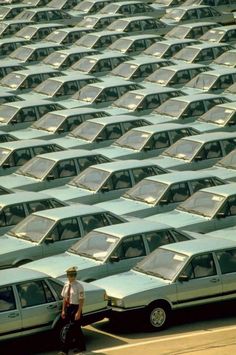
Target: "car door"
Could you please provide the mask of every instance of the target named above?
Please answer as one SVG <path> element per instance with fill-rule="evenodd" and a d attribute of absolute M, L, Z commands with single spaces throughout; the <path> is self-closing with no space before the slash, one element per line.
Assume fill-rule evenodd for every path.
<path fill-rule="evenodd" d="M 57 162 L 51 170 L 40 184 L 41 184 L 41 188 L 39 189 L 44 189 L 51 188 L 63 185 L 70 181 L 77 173 L 75 163 L 73 159 L 69 159 Z"/>
<path fill-rule="evenodd" d="M 57 223 L 44 239 L 42 242 L 42 248 L 43 258 L 48 256 L 57 254 L 62 253 L 68 249 L 72 245 L 81 237 L 81 230 L 80 226 L 76 217 L 72 218 L 68 218 L 58 222 Z"/>
<path fill-rule="evenodd" d="M 177 303 L 179 307 L 192 306 L 200 304 L 204 304 L 212 302 L 215 300 L 221 300 L 222 296 L 222 289 L 221 278 L 217 271 L 214 259 L 212 253 L 206 253 L 194 256 L 193 256 L 181 273 L 182 274 L 188 277 L 187 281 L 176 280 L 177 298 Z"/>
<path fill-rule="evenodd" d="M 39 329 L 49 329 L 58 314 L 60 309 L 60 305 L 44 280 L 33 280 L 25 282 L 20 283 L 16 286 L 20 303 L 22 318 L 22 331 L 29 331 L 30 328 L 35 329 L 36 327 Z"/>
<path fill-rule="evenodd" d="M 159 155 L 166 149 L 170 146 L 170 142 L 168 134 L 168 132 L 161 132 L 159 133 L 155 133 L 148 141 L 142 149 L 142 152 L 136 156 L 133 156 L 133 158 L 144 159 L 151 157 L 155 157 Z"/>
<path fill-rule="evenodd" d="M 210 167 L 216 163 L 216 162 L 222 158 L 223 154 L 221 146 L 219 141 L 217 141 L 213 142 L 205 143 L 201 148 L 196 154 L 194 158 L 190 164 L 191 165 L 191 169 L 195 170 L 202 169 Z"/>
<path fill-rule="evenodd" d="M 0 289 L 0 338 L 6 336 L 10 333 L 14 332 L 15 334 L 16 335 L 21 333 L 22 324 L 21 313 L 18 307 L 17 301 L 15 296 L 16 292 L 17 291 L 12 288 L 15 286 L 9 285 L 5 286 L 1 286 Z"/>
<path fill-rule="evenodd" d="M 236 248 L 231 248 L 233 249 L 228 249 L 216 252 L 216 257 L 220 267 L 222 282 L 222 293 L 223 299 L 227 299 L 234 298 L 236 297 L 235 283 L 236 271 Z"/>
<path fill-rule="evenodd" d="M 127 271 L 139 262 L 146 254 L 145 246 L 144 244 L 143 237 L 140 233 L 140 235 L 130 236 L 123 238 L 112 253 L 111 258 L 107 260 L 107 276 Z M 116 256 L 117 260 L 111 259 Z"/>

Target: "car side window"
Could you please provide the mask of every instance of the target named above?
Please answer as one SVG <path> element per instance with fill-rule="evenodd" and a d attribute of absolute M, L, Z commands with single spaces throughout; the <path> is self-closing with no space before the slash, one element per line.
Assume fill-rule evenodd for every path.
<path fill-rule="evenodd" d="M 185 235 L 175 230 L 171 230 L 171 232 L 170 232 L 173 237 L 174 235 L 175 240 L 178 242 L 190 240 L 188 239 L 190 238 Z"/>
<path fill-rule="evenodd" d="M 59 300 L 60 298 L 60 300 L 64 298 L 61 295 L 61 294 L 63 287 L 64 286 L 51 279 L 48 279 L 47 281 L 53 289 L 55 292 Z"/>
<path fill-rule="evenodd" d="M 29 213 L 33 213 L 39 211 L 52 208 L 50 204 L 50 202 L 49 200 L 45 200 L 43 201 L 34 201 L 27 203 L 26 204 L 27 208 L 29 212 Z"/>
<path fill-rule="evenodd" d="M 152 148 L 150 149 L 162 149 L 170 146 L 170 142 L 168 134 L 168 132 L 162 132 L 161 133 L 157 133 L 151 138 L 152 144 Z M 150 144 L 150 142 L 149 140 L 147 144 Z"/>
<path fill-rule="evenodd" d="M 213 52 L 211 48 L 206 48 L 208 49 L 203 49 L 195 58 L 194 62 L 206 61 L 213 60 L 214 56 L 213 57 Z"/>
<path fill-rule="evenodd" d="M 207 253 L 197 256 L 195 256 L 188 265 L 185 272 L 189 277 L 191 279 L 196 279 L 216 275 L 216 269 L 212 254 L 211 253 Z"/>
<path fill-rule="evenodd" d="M 36 155 L 52 152 L 56 151 L 60 151 L 62 149 L 57 149 L 57 146 L 51 145 L 48 144 L 48 145 L 41 146 L 35 147 L 32 148 L 34 155 Z"/>
<path fill-rule="evenodd" d="M 129 171 L 120 171 L 113 174 L 112 175 L 107 181 L 106 184 L 107 185 L 109 190 L 113 190 L 126 189 L 132 187 L 132 184 Z"/>
<path fill-rule="evenodd" d="M 21 118 L 20 122 L 32 122 L 37 120 L 37 117 L 35 109 L 32 107 L 28 108 L 26 108 L 21 110 Z"/>
<path fill-rule="evenodd" d="M 51 302 L 55 300 L 51 292 L 46 284 L 42 281 L 29 281 L 31 282 L 27 282 L 17 285 L 17 290 L 19 295 L 21 306 L 22 308 L 26 308 Z"/>
<path fill-rule="evenodd" d="M 138 235 L 129 237 L 123 239 L 115 251 L 113 255 L 117 255 L 121 259 L 127 259 L 146 255 L 144 244 L 141 235 Z"/>
<path fill-rule="evenodd" d="M 56 226 L 51 232 L 48 236 L 49 237 L 53 239 L 55 241 L 59 241 L 77 238 L 80 238 L 81 236 L 80 229 L 78 225 L 78 222 L 76 218 L 68 218 L 70 219 L 63 220 L 58 222 Z"/>
<path fill-rule="evenodd" d="M 18 204 L 20 205 L 16 205 L 8 206 L 4 207 L 3 210 L 5 217 L 5 222 L 6 226 L 9 226 L 14 225 L 18 223 L 24 218 L 25 218 L 25 212 L 22 204 Z"/>
<path fill-rule="evenodd" d="M 109 124 L 111 125 L 107 125 L 103 131 L 103 135 L 104 134 L 106 138 L 104 139 L 110 140 L 114 140 L 118 138 L 122 135 L 122 131 L 120 125 L 121 124 Z"/>
<path fill-rule="evenodd" d="M 5 162 L 7 165 L 8 163 L 10 167 L 19 166 L 23 165 L 26 162 L 31 159 L 31 154 L 29 149 L 20 149 L 22 150 L 18 150 L 12 153 L 9 157 Z"/>
<path fill-rule="evenodd" d="M 184 115 L 189 116 L 199 116 L 205 113 L 205 109 L 203 101 L 197 101 L 190 104 L 187 109 L 184 113 Z"/>
<path fill-rule="evenodd" d="M 187 199 L 190 195 L 190 193 L 189 188 L 187 183 L 179 183 L 171 186 L 169 190 L 165 195 L 168 195 L 163 198 L 168 200 L 168 203 L 178 203 L 183 201 Z"/>
<path fill-rule="evenodd" d="M 157 248 L 163 245 L 173 243 L 175 242 L 174 238 L 167 232 L 169 231 L 160 231 L 156 232 L 145 233 L 145 238 L 147 241 L 149 248 L 150 252 L 154 251 Z"/>
<path fill-rule="evenodd" d="M 108 223 L 106 225 L 116 224 L 123 223 L 123 220 L 120 218 L 108 212 L 107 214 L 106 212 L 106 216 L 105 216 L 108 221 Z"/>
<path fill-rule="evenodd" d="M 84 235 L 88 233 L 92 230 L 96 228 L 102 227 L 108 225 L 108 223 L 104 215 L 105 214 L 99 213 L 101 214 L 87 215 L 80 217 L 80 219 L 82 223 L 84 231 Z"/>
<path fill-rule="evenodd" d="M 223 207 L 219 212 L 223 212 L 225 216 L 235 216 L 236 214 L 236 197 L 232 196 L 227 199 L 226 203 Z"/>
<path fill-rule="evenodd" d="M 222 274 L 226 274 L 236 272 L 236 248 L 232 249 L 218 252 L 216 254 L 220 267 L 221 271 Z"/>
<path fill-rule="evenodd" d="M 193 193 L 201 189 L 213 186 L 215 186 L 215 185 L 212 180 L 211 178 L 205 178 L 203 179 L 199 179 L 191 181 L 188 183 L 191 185 Z"/>
<path fill-rule="evenodd" d="M 70 159 L 71 160 L 67 160 L 59 162 L 56 166 L 51 173 L 53 174 L 55 178 L 63 178 L 73 176 L 77 174 L 74 160 Z"/>
<path fill-rule="evenodd" d="M 169 135 L 172 141 L 172 143 L 176 143 L 175 142 L 183 137 L 188 136 L 190 135 L 188 129 L 180 129 L 176 130 L 173 130 L 169 132 Z"/>
<path fill-rule="evenodd" d="M 12 286 L 2 286 L 4 287 L 0 287 L 0 313 L 16 309 L 16 304 Z"/>
<path fill-rule="evenodd" d="M 197 156 L 201 156 L 202 159 L 212 159 L 222 157 L 222 150 L 219 142 L 215 141 L 217 142 L 212 142 L 205 144 L 201 150 L 197 154 Z"/>
<path fill-rule="evenodd" d="M 156 175 L 158 175 L 160 172 L 157 168 L 153 167 L 141 167 L 143 168 L 138 168 L 132 169 L 133 175 L 135 181 L 135 185 L 137 183 L 146 177 Z"/>
<path fill-rule="evenodd" d="M 213 16 L 211 12 L 208 8 L 200 8 L 202 9 L 198 9 L 198 14 L 199 18 L 213 17 L 211 16 Z"/>
<path fill-rule="evenodd" d="M 227 140 L 223 140 L 221 143 L 225 152 L 226 155 L 236 148 L 236 140 L 234 139 L 231 139 Z"/>

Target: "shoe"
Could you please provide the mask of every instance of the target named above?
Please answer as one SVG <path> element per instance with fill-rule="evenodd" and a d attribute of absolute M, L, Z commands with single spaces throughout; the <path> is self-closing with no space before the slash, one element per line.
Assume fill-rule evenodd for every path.
<path fill-rule="evenodd" d="M 60 353 L 59 351 L 57 355 L 67 355 L 69 354 L 62 351 L 60 351 Z"/>

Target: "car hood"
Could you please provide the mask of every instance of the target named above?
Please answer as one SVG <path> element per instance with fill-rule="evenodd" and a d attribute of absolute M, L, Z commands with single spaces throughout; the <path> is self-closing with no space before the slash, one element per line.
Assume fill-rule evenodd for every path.
<path fill-rule="evenodd" d="M 3 255 L 11 252 L 15 252 L 20 251 L 20 250 L 29 248 L 35 245 L 37 243 L 32 243 L 32 242 L 20 239 L 6 235 L 4 235 L 0 237 L 0 255 Z"/>
<path fill-rule="evenodd" d="M 189 225 L 196 224 L 202 222 L 207 219 L 206 218 L 206 217 L 201 216 L 175 210 L 167 213 L 158 214 L 145 218 L 145 220 L 149 220 L 162 223 L 168 225 L 178 228 L 184 227 Z"/>
<path fill-rule="evenodd" d="M 131 213 L 137 211 L 146 209 L 150 206 L 142 202 L 122 198 L 118 199 L 115 199 L 97 204 L 95 205 L 105 209 L 117 214 L 122 215 Z"/>
<path fill-rule="evenodd" d="M 23 139 L 42 138 L 40 137 L 49 135 L 49 132 L 35 129 L 27 128 L 29 129 L 21 129 L 17 131 L 12 132 L 16 138 L 17 137 L 19 139 Z"/>
<path fill-rule="evenodd" d="M 75 198 L 81 197 L 89 195 L 93 192 L 92 191 L 86 190 L 81 189 L 76 187 L 65 185 L 57 188 L 47 189 L 40 192 L 50 195 L 54 197 L 55 197 L 56 195 L 57 199 L 64 201 L 68 200 L 72 200 Z"/>
<path fill-rule="evenodd" d="M 0 185 L 9 188 L 16 188 L 30 184 L 35 181 L 35 182 L 39 180 L 35 179 L 33 179 L 33 178 L 20 175 L 12 174 L 10 175 L 8 175 L 0 177 Z"/>
<path fill-rule="evenodd" d="M 92 142 L 84 140 L 77 138 L 76 138 L 69 136 L 65 136 L 67 137 L 62 137 L 50 140 L 54 143 L 60 145 L 65 148 L 74 148 L 76 145 L 76 147 L 80 145 L 83 146 Z"/>
<path fill-rule="evenodd" d="M 97 286 L 102 287 L 106 290 L 108 296 L 117 298 L 121 298 L 137 293 L 144 292 L 145 290 L 149 290 L 155 288 L 161 287 L 166 285 L 169 281 L 148 275 L 137 272 L 131 269 L 130 271 L 108 277 L 104 278 L 91 283 Z"/>
<path fill-rule="evenodd" d="M 68 268 L 72 265 L 77 267 L 79 271 L 88 269 L 94 267 L 96 267 L 101 264 L 101 262 L 91 259 L 65 252 L 66 253 L 59 254 L 54 256 L 41 259 L 33 262 L 27 263 L 27 268 L 38 271 L 46 273 L 53 277 L 61 277 L 65 275 Z"/>
<path fill-rule="evenodd" d="M 214 166 L 214 167 L 207 169 L 203 169 L 206 170 L 211 174 L 214 176 L 215 176 L 227 181 L 228 180 L 230 180 L 234 178 L 234 181 L 236 181 L 236 170 L 222 167 Z"/>
<path fill-rule="evenodd" d="M 92 151 L 101 154 L 111 159 L 115 159 L 121 157 L 139 152 L 135 150 L 112 145 L 107 147 L 94 150 Z"/>
<path fill-rule="evenodd" d="M 201 133 L 207 133 L 211 131 L 217 131 L 221 129 L 224 129 L 224 127 L 222 127 L 216 124 L 205 122 L 200 122 L 194 121 L 196 122 L 191 123 L 191 127 L 192 127 L 197 130 Z"/>
<path fill-rule="evenodd" d="M 187 95 L 191 95 L 203 93 L 206 93 L 210 90 L 204 90 L 196 88 L 188 87 L 184 87 L 182 88 Z"/>
<path fill-rule="evenodd" d="M 60 103 L 64 108 L 68 108 L 69 110 L 69 108 L 84 107 L 89 106 L 89 103 L 88 103 L 74 99 L 67 99 L 60 101 Z"/>
<path fill-rule="evenodd" d="M 123 108 L 113 106 L 115 107 L 112 107 L 111 106 L 106 108 L 106 112 L 108 112 L 111 116 L 116 115 L 114 116 L 118 115 L 131 114 L 135 111 L 133 111 Z M 113 79 L 112 77 L 111 80 Z"/>
<path fill-rule="evenodd" d="M 174 121 L 178 119 L 175 117 L 174 117 L 163 115 L 153 113 L 153 114 L 148 115 L 148 117 L 147 118 L 150 123 L 154 124 L 158 124 L 170 122 L 176 122 Z"/>

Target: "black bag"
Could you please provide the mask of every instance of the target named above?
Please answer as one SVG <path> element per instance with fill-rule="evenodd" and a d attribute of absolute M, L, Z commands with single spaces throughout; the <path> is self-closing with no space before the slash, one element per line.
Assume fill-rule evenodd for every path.
<path fill-rule="evenodd" d="M 75 323 L 71 321 L 70 322 L 63 326 L 60 333 L 60 338 L 61 342 L 68 345 L 69 346 L 73 346 L 73 345 L 75 342 Z"/>

